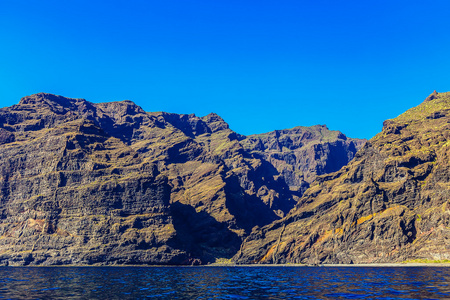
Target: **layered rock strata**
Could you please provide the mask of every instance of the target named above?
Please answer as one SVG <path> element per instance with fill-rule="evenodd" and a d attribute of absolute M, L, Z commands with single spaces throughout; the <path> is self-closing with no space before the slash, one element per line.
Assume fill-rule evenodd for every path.
<path fill-rule="evenodd" d="M 285 216 L 294 206 L 299 194 L 291 191 L 286 178 L 269 159 L 248 148 L 247 138 L 236 133 L 215 113 L 202 117 L 165 113 L 148 113 L 130 101 L 94 104 L 82 99 L 73 99 L 42 93 L 22 98 L 18 105 L 0 109 L 0 265 L 123 264 L 205 264 L 221 259 L 229 259 L 239 250 L 242 240 L 256 227 L 262 227 Z"/>
<path fill-rule="evenodd" d="M 318 177 L 291 212 L 287 216 L 251 233 L 234 259 L 238 263 L 371 263 L 400 262 L 418 259 L 431 261 L 450 260 L 450 165 L 450 93 L 438 93 L 434 92 L 422 104 L 409 110 L 395 119 L 385 121 L 382 132 L 369 141 L 356 155 L 354 160 L 337 172 Z"/>
<path fill-rule="evenodd" d="M 298 191 L 300 196 L 319 175 L 327 174 L 337 171 L 343 166 L 348 164 L 353 158 L 356 153 L 364 144 L 367 140 L 348 138 L 339 131 L 331 131 L 324 125 L 317 125 L 310 127 L 296 127 L 291 129 L 279 130 L 264 134 L 251 135 L 242 141 L 244 148 L 257 157 L 260 157 L 272 164 L 283 177 L 292 191 Z"/>

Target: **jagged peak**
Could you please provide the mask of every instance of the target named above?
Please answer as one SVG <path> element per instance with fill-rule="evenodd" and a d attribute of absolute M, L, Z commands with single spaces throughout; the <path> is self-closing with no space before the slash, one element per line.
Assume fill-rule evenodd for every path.
<path fill-rule="evenodd" d="M 70 98 L 58 95 L 47 93 L 46 93 L 40 92 L 42 93 L 38 93 L 23 97 L 19 102 L 19 105 L 40 104 L 44 103 L 45 104 L 49 105 L 56 104 L 60 105 L 64 107 L 69 107 L 75 103 L 78 102 L 88 102 L 84 99 L 74 98 Z"/>
<path fill-rule="evenodd" d="M 104 102 L 100 103 L 96 103 L 95 106 L 99 108 L 103 111 L 107 113 L 109 112 L 113 112 L 120 115 L 126 115 L 145 114 L 145 112 L 141 107 L 130 100 L 121 100 L 123 101 Z"/>
<path fill-rule="evenodd" d="M 20 100 L 18 105 L 12 107 L 20 110 L 23 106 L 27 107 L 31 107 L 35 110 L 45 114 L 46 111 L 50 111 L 52 113 L 60 114 L 64 114 L 68 112 L 73 111 L 84 114 L 93 112 L 93 104 L 89 102 L 84 99 L 78 98 L 70 98 L 58 95 L 47 93 L 39 93 L 24 97 Z"/>
<path fill-rule="evenodd" d="M 97 103 L 97 105 L 109 106 L 110 105 L 118 105 L 125 106 L 140 107 L 138 108 L 142 109 L 141 107 L 132 101 L 130 100 L 123 100 L 119 101 L 113 101 Z"/>
<path fill-rule="evenodd" d="M 429 95 L 424 101 L 424 102 L 428 102 L 433 100 L 437 98 L 438 96 L 438 94 L 435 89 L 434 92 Z"/>
<path fill-rule="evenodd" d="M 403 123 L 413 121 L 420 121 L 426 119 L 433 118 L 433 115 L 442 113 L 450 109 L 450 92 L 440 93 L 434 92 L 427 97 L 421 104 L 408 110 L 402 114 L 395 118 L 387 120 L 383 123 L 384 127 L 388 126 L 394 123 Z"/>
<path fill-rule="evenodd" d="M 201 118 L 199 118 L 203 121 L 208 124 L 208 128 L 209 126 L 213 133 L 214 132 L 222 130 L 229 129 L 229 127 L 228 123 L 225 122 L 222 117 L 215 113 L 211 113 Z"/>
<path fill-rule="evenodd" d="M 195 113 L 187 114 L 183 114 L 168 112 L 161 111 L 159 112 L 152 112 L 152 114 L 163 115 L 161 116 L 169 117 L 186 120 L 191 119 L 201 119 L 194 114 Z"/>
<path fill-rule="evenodd" d="M 203 120 L 207 122 L 225 122 L 224 119 L 217 114 L 213 112 L 208 114 L 200 118 Z"/>
<path fill-rule="evenodd" d="M 305 134 L 310 136 L 312 139 L 314 136 L 326 138 L 339 139 L 347 140 L 347 138 L 342 132 L 334 130 L 330 130 L 325 124 L 322 125 L 318 124 L 311 126 L 298 126 L 291 128 L 287 129 L 275 130 L 270 132 L 258 134 L 249 135 L 248 137 L 256 138 L 260 138 L 273 137 L 279 138 L 284 135 L 303 135 Z"/>

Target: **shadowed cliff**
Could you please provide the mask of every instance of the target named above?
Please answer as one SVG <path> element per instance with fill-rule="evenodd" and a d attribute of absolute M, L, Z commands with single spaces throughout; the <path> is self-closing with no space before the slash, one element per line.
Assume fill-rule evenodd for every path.
<path fill-rule="evenodd" d="M 283 169 L 289 168 L 286 162 L 281 169 L 269 156 L 251 147 L 255 137 L 247 138 L 232 131 L 224 120 L 214 113 L 203 117 L 165 113 L 148 113 L 131 101 L 94 104 L 82 99 L 73 99 L 42 93 L 23 98 L 18 104 L 0 111 L 0 265 L 117 264 L 203 264 L 230 258 L 239 250 L 242 240 L 256 227 L 262 227 L 284 217 L 295 205 L 302 191 L 292 187 L 290 178 L 299 179 Z M 310 178 L 346 164 L 353 155 L 358 143 L 348 142 L 343 134 L 332 132 L 336 137 L 314 142 L 314 149 L 322 147 L 327 150 L 315 152 L 313 161 L 292 164 L 291 170 L 315 169 Z M 297 144 L 291 150 L 295 151 L 302 146 Z M 320 132 L 328 134 L 328 129 L 322 128 Z"/>

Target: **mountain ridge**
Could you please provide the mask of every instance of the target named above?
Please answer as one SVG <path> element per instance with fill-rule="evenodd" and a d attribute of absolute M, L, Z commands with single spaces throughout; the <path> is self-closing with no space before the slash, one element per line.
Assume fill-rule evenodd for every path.
<path fill-rule="evenodd" d="M 270 162 L 246 150 L 241 144 L 245 137 L 231 130 L 221 117 L 213 113 L 203 117 L 159 112 L 148 113 L 131 101 L 92 103 L 82 99 L 72 99 L 50 94 L 42 93 L 22 98 L 19 104 L 0 109 L 0 235 L 0 265 L 42 265 L 79 264 L 97 265 L 134 264 L 206 264 L 221 259 L 229 259 L 239 250 L 242 240 L 257 226 L 264 226 L 286 215 L 295 204 L 299 194 L 292 193 L 284 178 Z"/>
<path fill-rule="evenodd" d="M 438 93 L 434 92 L 421 104 L 407 111 L 396 118 L 385 121 L 382 131 L 366 143 L 351 162 L 335 173 L 319 176 L 287 216 L 251 233 L 241 247 L 240 251 L 233 259 L 238 263 L 375 263 L 398 262 L 421 259 L 428 260 L 446 260 L 450 258 L 450 241 L 448 199 L 449 166 L 450 112 L 450 93 Z"/>

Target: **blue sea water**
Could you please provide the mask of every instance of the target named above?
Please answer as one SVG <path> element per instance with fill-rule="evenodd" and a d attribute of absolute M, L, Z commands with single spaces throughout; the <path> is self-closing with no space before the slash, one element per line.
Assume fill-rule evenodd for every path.
<path fill-rule="evenodd" d="M 450 267 L 279 267 L 270 267 L 0 267 L 0 299 L 450 299 Z"/>

